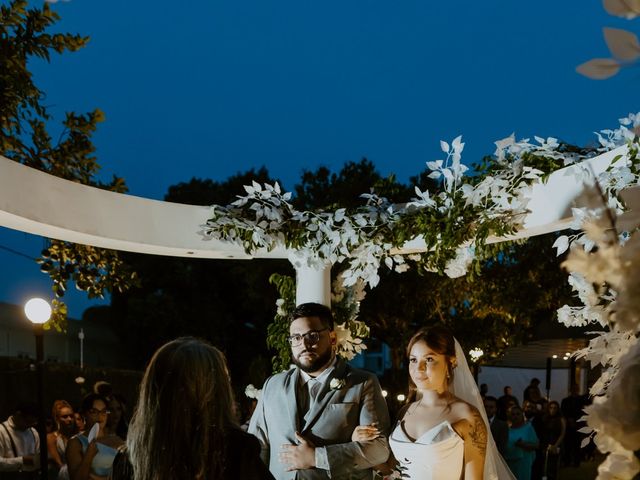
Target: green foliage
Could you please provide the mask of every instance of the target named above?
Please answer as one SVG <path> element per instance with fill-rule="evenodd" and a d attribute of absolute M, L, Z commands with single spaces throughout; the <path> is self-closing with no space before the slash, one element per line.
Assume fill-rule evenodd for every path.
<path fill-rule="evenodd" d="M 291 363 L 291 357 L 290 346 L 288 342 L 289 330 L 289 318 L 286 312 L 291 312 L 295 307 L 296 286 L 294 277 L 275 273 L 269 277 L 269 282 L 276 287 L 279 298 L 285 302 L 280 305 L 272 323 L 268 326 L 267 333 L 267 345 L 277 352 L 272 358 L 272 365 L 274 374 L 288 369 Z"/>
<path fill-rule="evenodd" d="M 71 34 L 47 33 L 60 18 L 45 1 L 41 8 L 27 8 L 26 0 L 13 0 L 0 8 L 0 154 L 11 160 L 65 179 L 121 193 L 127 190 L 122 178 L 116 177 L 106 184 L 96 178 L 100 168 L 95 157 L 95 148 L 91 139 L 98 123 L 104 120 L 104 113 L 97 109 L 85 114 L 67 113 L 62 123 L 63 130 L 57 139 L 53 140 L 47 129 L 53 120 L 43 102 L 46 95 L 36 85 L 28 67 L 32 57 L 49 61 L 53 52 L 60 54 L 69 51 L 75 51 L 86 45 L 89 38 Z M 67 281 L 71 279 L 76 282 L 76 287 L 87 292 L 90 297 L 101 297 L 106 292 L 125 289 L 137 282 L 135 274 L 120 261 L 116 252 L 54 240 L 38 261 L 41 265 L 41 270 L 51 276 L 53 292 L 59 300 L 67 289 Z M 61 300 L 53 302 L 54 312 L 50 324 L 58 330 L 65 329 L 66 308 Z"/>

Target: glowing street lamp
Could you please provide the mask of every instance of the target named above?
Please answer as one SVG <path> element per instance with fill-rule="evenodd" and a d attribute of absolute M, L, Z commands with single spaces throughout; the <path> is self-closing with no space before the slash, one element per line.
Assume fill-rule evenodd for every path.
<path fill-rule="evenodd" d="M 43 299 L 39 298 L 33 298 L 25 303 L 24 310 L 27 317 L 33 324 L 37 325 L 41 325 L 45 323 L 50 319 L 52 311 L 51 307 L 48 302 Z"/>
<path fill-rule="evenodd" d="M 47 322 L 51 317 L 52 309 L 48 302 L 40 298 L 34 298 L 27 301 L 24 307 L 25 315 L 33 324 L 36 346 L 37 402 L 39 411 L 38 414 L 38 427 L 40 450 L 40 479 L 47 480 L 48 470 L 46 431 L 44 413 L 44 373 L 43 324 Z"/>

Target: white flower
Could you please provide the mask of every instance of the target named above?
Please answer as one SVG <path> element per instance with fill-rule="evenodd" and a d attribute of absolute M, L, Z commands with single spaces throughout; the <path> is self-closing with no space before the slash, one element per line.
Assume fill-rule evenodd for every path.
<path fill-rule="evenodd" d="M 473 260 L 475 250 L 473 246 L 461 245 L 456 249 L 456 257 L 448 262 L 445 268 L 445 274 L 451 278 L 457 278 L 466 275 L 467 271 Z"/>
<path fill-rule="evenodd" d="M 259 400 L 262 394 L 262 389 L 257 389 L 253 384 L 249 384 L 245 389 L 245 394 L 248 398 L 252 398 L 258 400 Z"/>
<path fill-rule="evenodd" d="M 330 382 L 330 389 L 333 390 L 338 390 L 344 387 L 346 383 L 345 379 L 333 378 Z"/>
<path fill-rule="evenodd" d="M 288 314 L 284 308 L 285 300 L 281 298 L 280 298 L 276 300 L 277 311 L 277 315 L 284 317 Z"/>
<path fill-rule="evenodd" d="M 621 480 L 635 478 L 635 476 L 640 470 L 640 463 L 632 451 L 620 449 L 610 453 L 602 464 L 599 465 L 598 470 L 598 475 L 597 480 Z"/>
<path fill-rule="evenodd" d="M 594 399 L 594 404 L 586 409 L 589 415 L 589 425 L 598 431 L 615 439 L 626 449 L 633 451 L 640 449 L 640 392 L 640 343 L 636 342 L 619 361 L 619 371 L 609 386 L 606 396 Z"/>

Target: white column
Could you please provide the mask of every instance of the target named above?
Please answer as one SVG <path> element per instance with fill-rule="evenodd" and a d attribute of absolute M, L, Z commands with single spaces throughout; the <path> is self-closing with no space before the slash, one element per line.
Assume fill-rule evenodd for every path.
<path fill-rule="evenodd" d="M 310 302 L 319 303 L 331 308 L 331 264 L 327 264 L 323 267 L 316 268 L 305 266 L 296 267 L 296 305 Z"/>

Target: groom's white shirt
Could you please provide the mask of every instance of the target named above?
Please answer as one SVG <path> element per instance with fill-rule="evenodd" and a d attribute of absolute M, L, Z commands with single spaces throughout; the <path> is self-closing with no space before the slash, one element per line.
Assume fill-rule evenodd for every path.
<path fill-rule="evenodd" d="M 296 367 L 270 377 L 264 384 L 262 394 L 247 430 L 258 438 L 262 447 L 262 457 L 276 479 L 309 479 L 372 478 L 371 468 L 387 460 L 389 453 L 387 438 L 383 437 L 365 442 L 351 442 L 351 435 L 356 426 L 377 423 L 381 432 L 386 435 L 389 430 L 389 420 L 387 406 L 377 379 L 372 373 L 350 367 L 341 358 L 316 378 L 321 382 L 315 402 L 311 402 L 305 416 L 298 412 L 297 390 L 302 386 L 308 388 L 310 377 Z M 316 446 L 316 468 L 286 472 L 286 466 L 279 462 L 278 455 L 283 444 L 298 444 L 295 436 L 296 430 Z M 331 388 L 332 379 L 341 380 L 336 388 Z"/>

